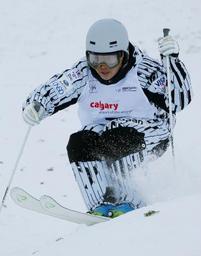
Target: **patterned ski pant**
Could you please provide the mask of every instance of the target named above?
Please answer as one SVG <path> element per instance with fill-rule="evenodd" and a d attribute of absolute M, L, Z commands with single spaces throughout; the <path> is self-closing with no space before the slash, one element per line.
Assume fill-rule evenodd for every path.
<path fill-rule="evenodd" d="M 136 207 L 140 207 L 141 201 L 137 195 L 133 186 L 132 177 L 135 169 L 149 161 L 162 155 L 167 149 L 169 142 L 169 132 L 167 120 L 148 120 L 144 121 L 135 119 L 118 118 L 108 122 L 106 125 L 99 124 L 86 126 L 80 131 L 71 135 L 67 147 L 68 156 L 77 182 L 85 202 L 88 210 L 92 210 L 100 204 L 107 203 L 118 204 L 124 202 L 132 202 Z"/>

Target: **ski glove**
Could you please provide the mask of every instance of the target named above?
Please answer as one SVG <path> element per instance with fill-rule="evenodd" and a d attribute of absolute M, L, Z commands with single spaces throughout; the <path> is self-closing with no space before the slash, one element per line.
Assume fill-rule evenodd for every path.
<path fill-rule="evenodd" d="M 172 36 L 169 35 L 158 39 L 158 47 L 160 54 L 164 56 L 173 55 L 178 55 L 179 53 L 179 46 L 177 42 Z"/>
<path fill-rule="evenodd" d="M 26 123 L 32 126 L 33 126 L 40 123 L 40 121 L 44 118 L 45 114 L 45 111 L 42 105 L 39 103 L 35 101 L 26 106 L 24 110 L 23 111 L 23 118 Z"/>

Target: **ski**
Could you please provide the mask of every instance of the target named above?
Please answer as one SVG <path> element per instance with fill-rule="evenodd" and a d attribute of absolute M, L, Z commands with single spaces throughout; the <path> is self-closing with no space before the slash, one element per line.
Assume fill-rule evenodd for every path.
<path fill-rule="evenodd" d="M 67 208 L 59 204 L 56 200 L 49 196 L 45 195 L 44 195 L 40 198 L 40 202 L 43 208 L 49 213 L 57 216 L 62 219 L 72 221 L 70 222 L 75 222 L 79 224 L 93 225 L 99 223 L 104 222 L 110 220 L 110 218 L 92 215 L 90 214 L 77 211 Z"/>
<path fill-rule="evenodd" d="M 45 210 L 41 207 L 40 202 L 41 201 L 37 199 L 28 193 L 24 190 L 18 187 L 15 187 L 11 189 L 10 194 L 11 197 L 15 203 L 23 208 L 31 210 L 39 213 L 46 214 Z"/>
<path fill-rule="evenodd" d="M 28 193 L 24 190 L 18 187 L 13 187 L 10 193 L 11 197 L 17 205 L 30 210 L 47 215 L 71 222 L 79 224 L 84 224 L 89 226 L 103 222 L 109 221 L 111 219 L 110 218 L 92 215 L 90 214 L 77 211 L 67 208 L 61 205 L 55 200 L 51 197 L 46 195 L 44 195 L 39 199 L 37 199 Z"/>

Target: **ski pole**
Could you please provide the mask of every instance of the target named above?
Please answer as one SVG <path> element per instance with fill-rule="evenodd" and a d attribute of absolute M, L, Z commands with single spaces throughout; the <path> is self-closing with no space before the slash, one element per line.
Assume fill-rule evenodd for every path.
<path fill-rule="evenodd" d="M 7 194 L 9 190 L 15 174 L 20 160 L 24 150 L 26 144 L 31 130 L 32 126 L 30 125 L 27 130 L 21 147 L 17 158 L 13 169 L 7 186 L 1 203 L 0 208 L 0 215 L 1 213 L 1 212 L 5 202 Z"/>
<path fill-rule="evenodd" d="M 170 137 L 171 149 L 173 161 L 174 167 L 175 170 L 175 151 L 174 146 L 173 129 L 173 117 L 172 108 L 171 91 L 171 85 L 170 68 L 170 60 L 169 56 L 166 56 L 166 60 L 167 76 L 167 81 L 168 87 L 167 85 L 168 91 L 168 97 L 169 109 L 169 113 L 170 131 Z M 170 29 L 169 28 L 165 28 L 164 27 L 163 32 L 164 37 L 168 36 L 170 31 Z"/>

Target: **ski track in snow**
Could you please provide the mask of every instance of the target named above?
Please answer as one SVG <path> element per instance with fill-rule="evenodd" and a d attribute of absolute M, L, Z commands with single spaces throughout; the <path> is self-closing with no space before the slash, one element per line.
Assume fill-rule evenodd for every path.
<path fill-rule="evenodd" d="M 0 60 L 1 74 L 0 78 L 1 100 L 0 107 L 0 197 L 2 199 L 27 129 L 21 117 L 21 105 L 27 94 L 37 86 L 48 79 L 54 74 L 62 71 L 71 66 L 79 57 L 84 55 L 85 35 L 90 25 L 97 19 L 107 17 L 113 17 L 123 22 L 129 31 L 130 39 L 155 58 L 159 58 L 157 47 L 157 38 L 162 35 L 162 27 L 171 27 L 171 33 L 178 39 L 180 46 L 180 56 L 190 71 L 194 94 L 193 102 L 182 112 L 178 114 L 175 132 L 175 141 L 177 169 L 176 173 L 171 168 L 169 151 L 158 161 L 150 165 L 149 169 L 136 172 L 134 183 L 136 188 L 147 203 L 152 204 L 187 197 L 188 204 L 200 211 L 196 206 L 197 199 L 190 201 L 188 196 L 201 193 L 201 180 L 200 165 L 201 139 L 200 135 L 201 121 L 198 112 L 200 108 L 200 80 L 198 68 L 200 64 L 201 54 L 201 3 L 197 0 L 187 1 L 177 0 L 168 2 L 141 0 L 120 0 L 116 2 L 110 0 L 98 2 L 92 0 L 69 2 L 63 0 L 53 1 L 42 0 L 31 1 L 19 0 L 1 1 L 0 18 L 0 29 L 1 33 L 0 48 Z M 109 252 L 119 256 L 126 252 L 140 253 L 140 245 L 148 244 L 152 249 L 148 255 L 160 256 L 161 250 L 154 251 L 153 240 L 146 236 L 142 236 L 144 225 L 139 216 L 134 221 L 134 215 L 123 216 L 119 224 L 117 219 L 111 225 L 105 224 L 89 228 L 57 220 L 24 210 L 14 204 L 8 195 L 5 206 L 0 217 L 0 255 L 8 256 L 47 255 L 64 255 L 71 253 L 75 255 L 88 254 L 89 246 L 84 245 L 86 235 L 90 236 L 90 251 L 97 254 L 97 248 L 100 253 Z M 80 125 L 76 115 L 76 105 L 44 121 L 38 126 L 32 129 L 24 152 L 13 181 L 12 186 L 20 186 L 38 198 L 43 194 L 49 194 L 68 207 L 82 211 L 86 210 L 77 187 L 66 156 L 65 148 L 70 134 L 79 129 Z M 198 247 L 197 233 L 192 234 L 192 240 L 181 235 L 181 240 L 171 248 L 176 252 L 180 245 L 190 243 L 199 251 L 181 255 L 201 256 L 201 251 Z M 193 220 L 192 225 L 200 225 L 200 215 L 187 210 L 188 218 Z M 151 227 L 157 230 L 169 216 L 166 208 L 163 218 L 158 222 L 150 223 Z M 131 246 L 133 242 L 133 234 L 139 246 Z M 175 203 L 168 202 L 167 206 L 163 204 L 158 206 L 165 208 Z M 117 245 L 115 249 L 108 240 L 111 239 Z M 74 243 L 76 247 L 76 252 L 68 251 L 68 246 L 72 251 Z M 170 233 L 163 234 L 168 242 Z M 159 220 L 160 215 L 156 215 L 152 220 Z M 177 207 L 172 207 L 178 215 Z M 160 237 L 156 236 L 159 244 Z M 52 252 L 47 251 L 50 246 Z M 168 249 L 164 248 L 164 255 Z M 128 230 L 132 221 L 131 230 Z M 180 203 L 183 208 L 185 203 Z"/>

